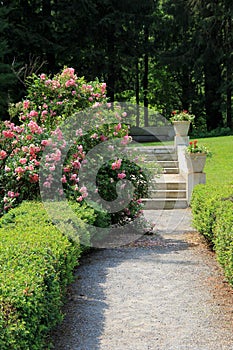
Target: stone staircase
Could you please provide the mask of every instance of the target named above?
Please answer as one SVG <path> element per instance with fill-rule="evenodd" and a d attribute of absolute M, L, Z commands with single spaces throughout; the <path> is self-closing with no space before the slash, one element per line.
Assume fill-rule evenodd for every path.
<path fill-rule="evenodd" d="M 145 205 L 145 210 L 164 209 L 179 209 L 188 207 L 186 184 L 184 177 L 179 172 L 179 166 L 178 159 L 175 147 L 169 146 L 158 146 L 154 147 L 138 147 L 137 150 L 139 154 L 143 155 L 144 163 L 144 167 L 149 169 L 152 174 L 152 179 L 149 190 L 148 198 L 143 198 L 143 202 Z M 161 172 L 160 177 L 156 176 L 157 173 L 155 163 L 157 163 L 161 168 Z"/>

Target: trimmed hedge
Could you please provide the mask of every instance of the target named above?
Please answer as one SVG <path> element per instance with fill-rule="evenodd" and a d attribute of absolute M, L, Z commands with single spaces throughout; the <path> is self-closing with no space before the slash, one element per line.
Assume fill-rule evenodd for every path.
<path fill-rule="evenodd" d="M 208 241 L 217 255 L 217 259 L 223 267 L 227 278 L 230 284 L 233 286 L 233 184 L 227 184 L 229 185 L 224 185 L 219 188 L 215 186 L 207 185 L 197 185 L 194 189 L 191 201 L 192 214 L 193 218 L 193 225 Z"/>
<path fill-rule="evenodd" d="M 74 241 L 64 235 L 53 225 L 46 212 L 42 203 L 34 202 L 25 202 L 1 218 L 0 223 L 0 350 L 18 349 L 27 350 L 50 349 L 47 338 L 49 332 L 62 318 L 61 308 L 67 284 L 72 281 L 73 272 L 82 250 L 78 240 Z"/>
<path fill-rule="evenodd" d="M 214 245 L 218 260 L 223 267 L 227 278 L 230 284 L 233 286 L 233 196 L 228 199 L 229 200 L 224 200 L 221 205 L 218 211 L 217 217 L 216 224 L 214 228 Z"/>

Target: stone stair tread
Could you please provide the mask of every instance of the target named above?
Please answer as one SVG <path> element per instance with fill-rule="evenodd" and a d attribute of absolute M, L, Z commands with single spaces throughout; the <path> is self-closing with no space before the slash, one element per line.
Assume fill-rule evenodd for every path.
<path fill-rule="evenodd" d="M 173 182 L 186 183 L 185 179 L 184 178 L 181 174 L 163 174 L 159 177 L 157 177 L 152 180 L 159 183 L 160 182 L 164 183 Z"/>
<path fill-rule="evenodd" d="M 187 205 L 187 200 L 184 198 L 169 199 L 165 198 L 144 198 L 143 200 L 142 198 L 142 203 L 144 203 L 145 207 L 145 209 L 162 209 L 187 208 L 188 204 Z"/>
<path fill-rule="evenodd" d="M 163 170 L 163 174 L 178 174 L 179 172 L 179 168 L 164 168 Z"/>
<path fill-rule="evenodd" d="M 178 158 L 175 146 L 157 146 L 153 147 L 149 146 L 139 147 L 135 148 L 139 154 L 143 156 L 145 166 L 151 171 L 157 172 L 157 168 L 153 165 L 155 163 L 162 168 L 162 172 L 158 178 L 155 174 L 150 187 L 148 194 L 149 198 L 143 198 L 142 201 L 144 203 L 145 209 L 162 209 L 187 208 L 188 205 L 186 195 L 186 180 L 179 172 L 179 167 Z"/>

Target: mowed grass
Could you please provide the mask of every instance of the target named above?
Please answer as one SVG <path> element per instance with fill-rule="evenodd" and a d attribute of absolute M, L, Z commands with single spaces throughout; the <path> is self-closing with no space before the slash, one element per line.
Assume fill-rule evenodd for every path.
<path fill-rule="evenodd" d="M 207 158 L 207 159 L 204 171 L 206 172 L 206 184 L 213 184 L 220 185 L 226 183 L 233 183 L 233 136 L 219 136 L 221 137 L 205 138 L 198 138 L 198 142 L 207 146 L 212 153 L 212 158 Z M 175 143 L 173 142 L 159 143 L 154 142 L 144 143 L 140 145 L 147 146 L 158 146 L 162 144 L 165 145 L 172 145 Z"/>
<path fill-rule="evenodd" d="M 233 183 L 233 136 L 222 136 L 220 137 L 206 138 L 201 138 L 197 141 L 207 146 L 212 153 L 212 158 L 207 158 L 207 159 L 204 171 L 206 172 L 206 184 L 213 184 L 220 185 L 226 183 Z"/>

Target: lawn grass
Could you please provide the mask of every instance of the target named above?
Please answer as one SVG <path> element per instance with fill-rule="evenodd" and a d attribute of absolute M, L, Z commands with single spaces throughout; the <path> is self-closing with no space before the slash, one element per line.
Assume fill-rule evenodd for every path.
<path fill-rule="evenodd" d="M 207 159 L 204 171 L 206 172 L 206 184 L 213 184 L 220 185 L 224 183 L 233 183 L 233 135 L 230 136 L 223 136 L 208 138 L 198 138 L 198 142 L 199 142 L 207 146 L 212 153 L 212 158 L 207 158 Z M 174 144 L 173 140 L 168 142 L 161 143 L 155 142 L 142 143 L 139 145 L 146 146 L 172 145 Z"/>
<path fill-rule="evenodd" d="M 220 185 L 224 183 L 228 183 L 233 182 L 233 135 L 230 136 L 225 136 L 209 138 L 201 138 L 197 141 L 207 146 L 208 148 L 213 154 L 212 158 L 207 158 L 205 167 L 206 177 L 206 184 L 213 184 Z"/>

